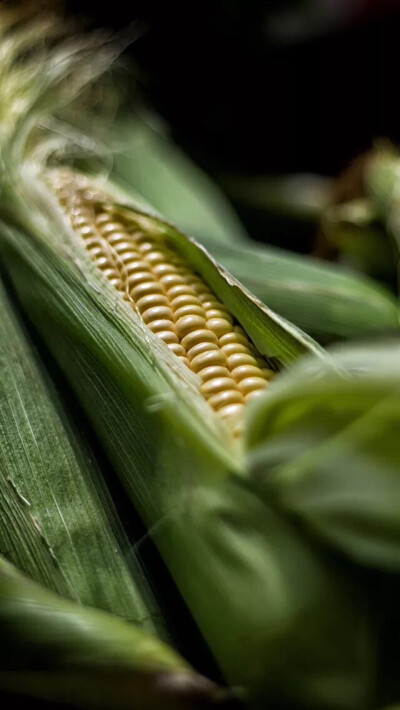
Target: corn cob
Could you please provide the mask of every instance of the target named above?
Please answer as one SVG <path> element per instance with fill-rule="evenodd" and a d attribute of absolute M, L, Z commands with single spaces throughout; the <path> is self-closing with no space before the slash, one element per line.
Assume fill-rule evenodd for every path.
<path fill-rule="evenodd" d="M 26 309 L 68 377 L 104 445 L 133 502 L 151 532 L 205 638 L 230 684 L 243 686 L 256 707 L 264 707 L 268 700 L 292 701 L 304 707 L 330 707 L 330 680 L 333 674 L 338 685 L 339 707 L 363 707 L 367 675 L 369 638 L 364 610 L 342 570 L 296 533 L 292 525 L 274 513 L 260 497 L 248 470 L 246 421 L 254 403 L 237 403 L 244 412 L 244 437 L 232 437 L 243 424 L 228 427 L 200 393 L 201 379 L 147 326 L 121 286 L 120 269 L 114 285 L 93 262 L 83 240 L 51 188 L 46 149 L 51 140 L 45 130 L 44 143 L 32 128 L 52 125 L 50 115 L 43 120 L 42 74 L 36 63 L 38 101 L 36 96 L 26 118 L 24 112 L 8 143 L 3 142 L 2 211 L 1 245 L 5 264 Z M 129 218 L 127 227 L 153 237 L 184 259 L 186 270 L 195 272 L 246 333 L 247 340 L 257 348 L 257 356 L 278 368 L 287 366 L 306 351 L 324 359 L 325 355 L 315 342 L 256 299 L 218 265 L 202 247 L 159 218 L 142 212 L 109 182 L 102 191 L 101 210 L 113 202 L 112 217 Z M 78 50 L 65 63 L 49 60 L 44 71 L 48 86 L 69 90 L 71 72 L 80 87 L 84 77 L 93 77 L 102 61 Z M 110 276 L 117 262 L 106 238 Z M 90 177 L 89 189 L 95 191 L 100 183 Z M 58 72 L 69 77 L 63 84 Z M 97 221 L 91 217 L 89 228 Z"/>
<path fill-rule="evenodd" d="M 230 706 L 231 700 L 226 692 L 220 692 L 215 685 L 196 673 L 176 652 L 163 643 L 117 617 L 64 600 L 27 579 L 0 556 L 0 689 L 45 700 L 67 702 L 78 708 L 108 708 L 116 710 L 186 710 Z"/>
<path fill-rule="evenodd" d="M 86 177 L 63 171 L 49 179 L 74 229 L 80 234 L 91 257 L 96 265 L 132 308 L 138 311 L 147 327 L 158 336 L 175 355 L 201 379 L 200 392 L 221 417 L 239 421 L 245 404 L 264 390 L 274 373 L 223 303 L 219 301 L 198 273 L 193 270 L 187 261 L 149 229 L 143 219 L 115 206 L 109 198 L 98 190 L 90 189 L 90 182 Z"/>

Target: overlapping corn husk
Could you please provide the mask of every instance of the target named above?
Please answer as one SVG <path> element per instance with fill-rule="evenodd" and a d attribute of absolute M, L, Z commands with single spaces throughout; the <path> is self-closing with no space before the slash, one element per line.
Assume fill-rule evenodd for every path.
<path fill-rule="evenodd" d="M 274 511 L 258 491 L 250 474 L 245 441 L 236 442 L 199 394 L 193 376 L 144 325 L 95 268 L 42 178 L 51 123 L 47 104 L 50 99 L 56 103 L 57 87 L 69 91 L 100 68 L 104 59 L 73 44 L 60 50 L 65 62 L 35 62 L 36 84 L 29 88 L 34 98 L 20 114 L 3 150 L 2 254 L 21 300 L 74 387 L 134 503 L 150 529 L 190 609 L 230 684 L 240 685 L 254 706 L 264 707 L 271 698 L 311 707 L 362 708 L 367 701 L 373 665 L 366 599 L 356 577 L 297 532 L 294 526 Z M 162 220 L 127 206 L 136 216 L 175 245 L 238 319 L 261 352 L 285 368 L 305 352 L 324 362 L 325 354 L 310 338 L 258 301 L 208 256 L 207 251 Z M 32 128 L 47 123 L 43 141 L 35 144 Z M 249 405 L 248 438 L 254 425 Z M 112 185 L 103 186 L 113 194 Z"/>
<path fill-rule="evenodd" d="M 270 395 L 252 409 L 247 444 L 253 479 L 261 495 L 276 504 L 315 534 L 360 564 L 397 573 L 400 568 L 400 446 L 397 434 L 400 418 L 400 347 L 394 339 L 380 344 L 361 347 L 353 344 L 330 350 L 334 365 L 306 359 L 280 378 Z"/>
<path fill-rule="evenodd" d="M 73 431 L 52 384 L 35 354 L 1 282 L 0 283 L 0 458 L 0 552 L 27 574 L 51 589 L 85 604 L 96 606 L 131 619 L 151 631 L 165 633 L 158 609 L 139 563 L 131 552 L 99 472 Z M 130 569 L 126 561 L 128 551 L 132 562 Z"/>
<path fill-rule="evenodd" d="M 400 422 L 400 349 L 397 341 L 393 339 L 374 346 L 348 346 L 330 351 L 337 369 L 309 360 L 299 364 L 277 381 L 273 391 L 252 409 L 247 446 L 252 480 L 259 495 L 281 513 L 290 518 L 299 531 L 306 532 L 355 564 L 355 570 L 362 570 L 364 587 L 372 601 L 370 612 L 378 642 L 378 662 L 375 680 L 371 674 L 370 699 L 377 705 L 396 701 L 399 696 L 399 680 L 400 667 L 397 651 L 400 635 L 398 608 L 400 556 L 400 450 L 398 433 Z"/>
<path fill-rule="evenodd" d="M 45 700 L 67 703 L 80 708 L 107 708 L 127 710 L 192 710 L 207 707 L 228 707 L 229 698 L 211 683 L 194 672 L 177 653 L 136 626 L 104 612 L 87 608 L 61 598 L 28 579 L 0 556 L 0 689 Z"/>

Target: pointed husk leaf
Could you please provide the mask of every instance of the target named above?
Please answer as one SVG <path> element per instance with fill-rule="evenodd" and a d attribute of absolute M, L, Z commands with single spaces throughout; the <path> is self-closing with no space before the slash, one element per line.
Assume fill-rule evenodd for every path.
<path fill-rule="evenodd" d="M 26 578 L 0 556 L 0 690 L 31 696 L 50 701 L 67 702 L 78 708 L 106 708 L 118 710 L 157 710 L 161 707 L 167 710 L 194 710 L 205 707 L 221 707 L 224 697 L 213 684 L 195 673 L 179 655 L 165 644 L 147 634 L 136 626 L 110 614 L 85 607 L 59 597 Z"/>

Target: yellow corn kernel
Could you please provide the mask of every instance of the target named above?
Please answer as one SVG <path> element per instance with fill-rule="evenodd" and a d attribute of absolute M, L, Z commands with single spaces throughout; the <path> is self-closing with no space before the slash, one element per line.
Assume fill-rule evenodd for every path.
<path fill-rule="evenodd" d="M 231 323 L 227 319 L 223 318 L 210 318 L 207 322 L 207 327 L 219 337 L 224 334 L 230 331 L 232 327 Z"/>
<path fill-rule="evenodd" d="M 229 376 L 227 377 L 219 377 L 213 378 L 209 380 L 202 384 L 200 388 L 200 392 L 207 398 L 220 392 L 228 390 L 232 390 L 232 380 Z"/>
<path fill-rule="evenodd" d="M 223 378 L 229 377 L 229 371 L 227 368 L 220 366 L 209 366 L 197 372 L 204 382 L 211 379 L 224 377 Z"/>
<path fill-rule="evenodd" d="M 264 389 L 265 385 L 265 379 L 261 377 L 248 377 L 238 382 L 238 387 L 240 391 L 244 394 L 248 394 L 256 390 Z"/>
<path fill-rule="evenodd" d="M 206 329 L 199 329 L 193 331 L 186 336 L 182 340 L 182 345 L 188 350 L 201 343 L 206 342 L 218 344 L 218 339 L 214 333 Z"/>
<path fill-rule="evenodd" d="M 205 341 L 200 343 L 190 348 L 187 352 L 188 357 L 190 361 L 198 355 L 202 354 L 213 350 L 219 352 L 218 344 Z M 182 343 L 183 345 L 183 340 Z"/>
<path fill-rule="evenodd" d="M 244 399 L 240 392 L 231 389 L 229 390 L 225 390 L 215 394 L 208 399 L 209 404 L 217 411 L 227 407 L 229 405 L 240 404 L 244 404 Z"/>

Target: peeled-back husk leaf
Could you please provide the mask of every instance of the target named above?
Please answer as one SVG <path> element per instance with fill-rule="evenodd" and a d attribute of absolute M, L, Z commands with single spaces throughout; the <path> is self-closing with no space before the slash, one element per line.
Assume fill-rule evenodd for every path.
<path fill-rule="evenodd" d="M 201 275 L 221 301 L 227 305 L 232 313 L 250 336 L 260 352 L 268 358 L 276 359 L 282 365 L 288 365 L 299 356 L 307 352 L 323 357 L 323 351 L 311 337 L 273 311 L 243 287 L 243 285 L 214 260 L 204 247 L 193 238 L 189 237 L 161 219 L 136 210 L 133 214 L 140 228 L 141 223 L 155 234 L 163 237 L 185 257 L 190 265 Z M 121 205 L 122 212 L 129 215 L 129 211 Z"/>
<path fill-rule="evenodd" d="M 209 240 L 202 241 L 217 260 L 263 302 L 322 343 L 344 339 L 368 337 L 399 330 L 399 313 L 395 298 L 385 289 L 367 278 L 335 265 L 265 246 L 231 244 L 229 247 Z"/>
<path fill-rule="evenodd" d="M 62 599 L 28 579 L 0 556 L 0 689 L 13 693 L 31 696 L 44 700 L 70 703 L 79 708 L 108 708 L 118 710 L 192 710 L 208 707 L 228 707 L 227 694 L 223 694 L 210 682 L 195 673 L 178 654 L 156 638 L 149 636 L 136 626 L 114 616 Z"/>
<path fill-rule="evenodd" d="M 1 281 L 0 283 L 1 320 L 0 328 L 0 552 L 27 574 L 52 589 L 83 603 L 102 608 L 132 619 L 152 631 L 163 628 L 156 604 L 139 563 L 131 551 L 103 482 L 99 471 L 73 430 L 54 388 L 34 351 Z M 127 552 L 132 561 L 130 567 L 126 561 Z"/>
<path fill-rule="evenodd" d="M 378 214 L 372 200 L 362 197 L 330 206 L 324 213 L 321 222 L 321 232 L 329 245 L 338 253 L 338 260 L 357 271 L 369 276 L 391 284 L 395 276 L 395 266 L 393 256 L 393 249 L 378 218 Z"/>
<path fill-rule="evenodd" d="M 254 706 L 263 707 L 270 698 L 283 698 L 299 706 L 364 708 L 371 681 L 371 648 L 365 596 L 354 576 L 348 577 L 329 555 L 324 555 L 262 501 L 247 475 L 242 442 L 236 442 L 199 393 L 196 378 L 141 321 L 96 269 L 42 179 L 42 166 L 20 148 L 13 163 L 6 149 L 2 155 L 9 169 L 4 172 L 2 256 L 23 304 L 74 387 L 113 464 L 164 557 L 192 613 L 230 684 L 243 686 Z M 255 299 L 209 257 L 204 249 L 161 220 L 137 211 L 136 217 L 172 242 L 229 307 L 263 353 L 285 367 L 306 351 L 323 360 L 324 352 L 310 338 Z"/>

